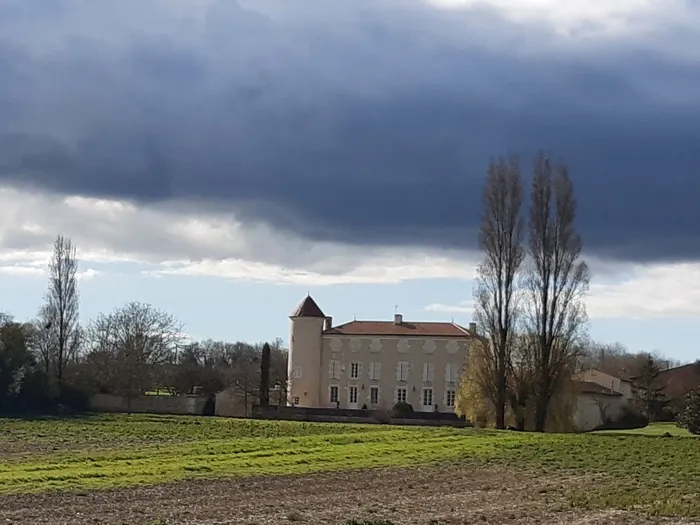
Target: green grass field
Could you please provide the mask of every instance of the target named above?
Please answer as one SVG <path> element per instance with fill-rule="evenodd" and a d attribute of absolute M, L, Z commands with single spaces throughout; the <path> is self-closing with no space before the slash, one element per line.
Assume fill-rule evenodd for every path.
<path fill-rule="evenodd" d="M 661 436 L 667 433 L 675 437 L 700 437 L 691 434 L 687 431 L 679 427 L 673 423 L 656 423 L 640 429 L 628 430 L 617 430 L 599 431 L 595 434 L 610 435 L 633 435 L 656 436 Z"/>
<path fill-rule="evenodd" d="M 579 479 L 586 475 L 590 482 L 574 484 L 565 496 L 571 505 L 588 509 L 611 508 L 640 509 L 651 514 L 675 516 L 700 516 L 700 440 L 688 437 L 672 426 L 655 426 L 633 432 L 613 432 L 579 435 L 547 435 L 463 429 L 322 424 L 160 416 L 116 415 L 62 420 L 22 420 L 0 419 L 0 495 L 60 490 L 89 490 L 171 482 L 185 479 L 300 474 L 324 471 L 386 467 L 408 467 L 440 462 L 463 463 L 468 468 L 516 469 Z M 667 430 L 677 437 L 660 437 Z"/>

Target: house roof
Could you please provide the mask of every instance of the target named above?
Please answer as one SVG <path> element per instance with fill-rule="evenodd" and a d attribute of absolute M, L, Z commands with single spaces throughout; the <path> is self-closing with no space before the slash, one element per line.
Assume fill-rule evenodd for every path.
<path fill-rule="evenodd" d="M 614 391 L 609 388 L 606 388 L 596 383 L 584 381 L 578 381 L 574 380 L 573 383 L 574 389 L 579 393 L 585 394 L 606 395 L 616 397 L 622 396 L 622 394 Z"/>
<path fill-rule="evenodd" d="M 427 337 L 473 338 L 476 334 L 459 325 L 448 322 L 407 322 L 395 323 L 391 321 L 353 321 L 324 330 L 323 335 L 381 336 L 394 336 L 409 337 L 414 336 Z"/>
<path fill-rule="evenodd" d="M 324 318 L 326 317 L 320 308 L 310 295 L 306 295 L 308 296 L 304 299 L 294 311 L 291 315 L 292 318 L 299 317 Z"/>
<path fill-rule="evenodd" d="M 682 395 L 692 389 L 700 387 L 700 362 L 696 362 L 689 364 L 660 371 L 656 376 L 660 383 L 665 387 L 667 395 L 673 396 Z"/>
<path fill-rule="evenodd" d="M 665 377 L 675 376 L 679 374 L 700 374 L 700 361 L 679 366 L 659 371 L 656 377 Z"/>
<path fill-rule="evenodd" d="M 623 382 L 632 384 L 631 380 L 626 378 L 619 374 L 612 374 L 604 371 L 597 368 L 589 368 L 578 373 L 574 375 L 574 379 L 581 377 L 587 372 L 595 372 L 606 375 L 614 379 L 618 379 Z"/>

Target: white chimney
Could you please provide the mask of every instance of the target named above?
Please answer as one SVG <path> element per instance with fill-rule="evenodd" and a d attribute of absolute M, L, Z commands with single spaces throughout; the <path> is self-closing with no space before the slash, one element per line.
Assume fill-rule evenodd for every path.
<path fill-rule="evenodd" d="M 394 324 L 398 325 L 402 324 L 402 315 L 400 314 L 394 314 Z"/>
<path fill-rule="evenodd" d="M 332 317 L 330 316 L 326 316 L 325 319 L 325 323 L 324 330 L 328 330 L 332 328 Z"/>
<path fill-rule="evenodd" d="M 469 331 L 476 333 L 477 333 L 477 324 L 474 322 L 470 322 L 469 325 Z"/>

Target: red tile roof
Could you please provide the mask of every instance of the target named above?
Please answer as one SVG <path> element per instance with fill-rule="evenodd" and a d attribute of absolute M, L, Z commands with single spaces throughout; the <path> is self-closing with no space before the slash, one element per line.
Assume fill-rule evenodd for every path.
<path fill-rule="evenodd" d="M 403 322 L 396 324 L 392 321 L 352 321 L 326 330 L 322 333 L 326 335 L 384 336 L 409 336 L 434 337 L 470 338 L 476 336 L 467 329 L 456 324 L 447 322 Z"/>
<path fill-rule="evenodd" d="M 609 388 L 606 388 L 596 383 L 583 381 L 578 381 L 574 380 L 573 383 L 574 388 L 577 392 L 587 394 L 605 395 L 614 396 L 622 396 L 622 394 L 614 391 Z"/>
<path fill-rule="evenodd" d="M 313 300 L 309 294 L 299 305 L 291 315 L 292 318 L 297 317 L 305 317 L 324 318 L 326 317 L 320 308 L 314 300 Z"/>

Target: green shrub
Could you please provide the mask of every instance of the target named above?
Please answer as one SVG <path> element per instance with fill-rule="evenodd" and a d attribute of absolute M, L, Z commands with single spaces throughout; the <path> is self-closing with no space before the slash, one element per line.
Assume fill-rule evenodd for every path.
<path fill-rule="evenodd" d="M 32 369 L 23 378 L 19 395 L 19 403 L 24 409 L 32 411 L 44 411 L 50 408 L 57 394 L 56 389 L 51 386 L 48 375 L 42 369 Z"/>
<path fill-rule="evenodd" d="M 630 407 L 623 406 L 619 417 L 615 419 L 606 418 L 602 425 L 594 429 L 597 430 L 623 430 L 643 428 L 649 425 L 649 419 L 640 412 Z"/>
<path fill-rule="evenodd" d="M 63 383 L 60 388 L 60 393 L 58 401 L 60 405 L 67 407 L 70 411 L 79 412 L 87 412 L 90 408 L 90 399 L 88 394 L 81 389 L 71 384 L 67 384 Z"/>
<path fill-rule="evenodd" d="M 677 419 L 677 426 L 678 426 L 687 430 L 693 434 L 700 434 L 700 387 L 688 393 L 685 397 L 685 405 Z"/>

